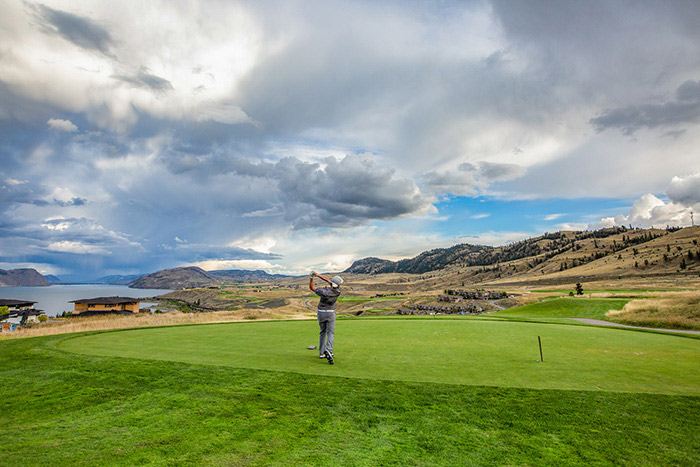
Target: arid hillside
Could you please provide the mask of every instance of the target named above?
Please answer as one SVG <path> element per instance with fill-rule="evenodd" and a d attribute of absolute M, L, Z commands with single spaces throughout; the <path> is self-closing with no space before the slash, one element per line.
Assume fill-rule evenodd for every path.
<path fill-rule="evenodd" d="M 700 226 L 677 229 L 629 229 L 621 227 L 592 231 L 563 231 L 549 234 L 500 247 L 476 247 L 472 245 L 457 245 L 448 249 L 438 249 L 423 253 L 415 258 L 394 262 L 373 258 L 358 261 L 344 273 L 367 277 L 363 282 L 421 283 L 420 289 L 427 290 L 444 285 L 459 286 L 490 285 L 565 284 L 578 281 L 604 281 L 625 279 L 662 278 L 697 278 L 700 273 Z M 363 271 L 390 271 L 382 280 L 377 276 L 373 282 Z M 419 265 L 429 264 L 433 267 L 424 271 Z M 410 274 L 409 270 L 422 270 L 420 274 Z"/>

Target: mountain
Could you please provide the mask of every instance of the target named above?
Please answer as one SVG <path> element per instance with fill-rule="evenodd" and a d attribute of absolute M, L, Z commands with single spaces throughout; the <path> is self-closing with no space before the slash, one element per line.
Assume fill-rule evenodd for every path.
<path fill-rule="evenodd" d="M 44 276 L 34 269 L 28 268 L 8 270 L 0 269 L 0 286 L 47 286 L 51 285 L 47 279 Z"/>
<path fill-rule="evenodd" d="M 64 283 L 60 278 L 54 275 L 45 275 L 44 277 L 46 278 L 51 285 Z"/>
<path fill-rule="evenodd" d="M 444 268 L 450 265 L 459 264 L 477 265 L 490 264 L 492 260 L 492 253 L 496 248 L 481 245 L 459 244 L 452 247 L 435 249 L 424 252 L 414 258 L 401 260 L 396 262 L 373 257 L 365 258 L 354 262 L 344 273 L 367 274 L 396 273 L 408 273 L 419 274 Z"/>
<path fill-rule="evenodd" d="M 122 285 L 128 285 L 143 276 L 138 274 L 136 275 L 110 275 L 101 277 L 90 282 L 96 284 Z"/>
<path fill-rule="evenodd" d="M 593 231 L 563 231 L 547 234 L 500 247 L 478 246 L 463 244 L 427 251 L 415 257 L 395 262 L 371 257 L 356 261 L 344 272 L 361 274 L 402 273 L 422 274 L 435 271 L 454 276 L 454 280 L 459 282 L 556 281 L 568 280 L 573 277 L 602 278 L 641 277 L 656 275 L 697 274 L 700 269 L 700 226 L 681 228 L 651 229 L 628 229 L 624 227 L 609 228 Z"/>
<path fill-rule="evenodd" d="M 212 271 L 208 271 L 209 274 L 227 282 L 245 282 L 265 280 L 274 280 L 287 278 L 291 276 L 276 274 L 268 274 L 267 272 L 259 270 L 214 270 Z"/>
<path fill-rule="evenodd" d="M 219 278 L 209 273 L 198 267 L 179 267 L 181 268 L 166 269 L 142 276 L 129 284 L 130 288 L 155 289 L 178 289 L 185 288 L 200 287 L 222 282 Z"/>

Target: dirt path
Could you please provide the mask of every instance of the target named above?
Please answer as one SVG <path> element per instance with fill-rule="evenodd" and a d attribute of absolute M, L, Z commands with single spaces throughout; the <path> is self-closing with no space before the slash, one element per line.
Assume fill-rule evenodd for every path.
<path fill-rule="evenodd" d="M 620 324 L 601 320 L 581 318 L 568 318 L 574 320 L 588 324 L 597 325 L 616 327 L 630 328 L 635 329 L 650 330 L 668 332 L 690 334 L 700 334 L 700 331 L 690 330 L 663 329 L 661 328 L 650 328 Z"/>

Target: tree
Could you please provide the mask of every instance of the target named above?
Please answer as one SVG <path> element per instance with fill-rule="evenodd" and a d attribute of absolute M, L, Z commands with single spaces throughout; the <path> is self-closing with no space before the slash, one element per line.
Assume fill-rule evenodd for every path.
<path fill-rule="evenodd" d="M 583 287 L 581 283 L 576 283 L 575 288 L 576 294 L 579 295 L 583 295 Z"/>

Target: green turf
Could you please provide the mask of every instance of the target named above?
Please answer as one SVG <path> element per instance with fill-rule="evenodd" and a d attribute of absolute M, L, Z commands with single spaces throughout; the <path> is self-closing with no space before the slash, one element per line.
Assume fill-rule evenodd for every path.
<path fill-rule="evenodd" d="M 632 299 L 628 298 L 590 298 L 585 297 L 563 298 L 557 298 L 508 309 L 495 313 L 494 316 L 533 317 L 541 317 L 605 319 L 605 315 L 609 310 L 620 309 Z"/>
<path fill-rule="evenodd" d="M 678 291 L 682 291 L 682 289 L 597 289 L 589 290 L 584 288 L 584 294 L 602 293 L 621 294 L 631 294 L 631 295 L 643 293 L 665 292 Z M 569 289 L 548 289 L 532 290 L 529 292 L 536 293 L 568 293 L 571 291 L 575 291 L 574 286 Z"/>
<path fill-rule="evenodd" d="M 521 389 L 344 378 L 182 363 L 71 354 L 57 350 L 65 336 L 0 341 L 0 465 L 513 465 L 700 465 L 700 398 L 696 396 L 674 396 L 653 394 Z M 268 331 L 262 323 L 245 323 L 228 329 Z M 197 326 L 188 329 L 219 331 L 219 326 Z M 126 337 L 139 334 L 121 332 L 101 335 Z M 339 364 L 332 370 L 342 372 L 345 364 Z M 206 351 L 207 341 L 194 351 Z M 348 328 L 338 330 L 346 340 Z"/>
<path fill-rule="evenodd" d="M 317 358 L 316 352 L 307 350 L 308 345 L 316 343 L 317 325 L 315 321 L 237 323 L 154 328 L 93 334 L 63 341 L 59 348 L 72 352 L 106 356 L 118 356 L 300 373 L 383 380 L 391 380 L 546 389 L 570 389 L 700 395 L 700 339 L 605 328 L 478 319 L 397 320 L 395 319 L 343 320 L 338 322 L 336 332 L 336 365 L 330 366 Z M 545 362 L 539 364 L 538 335 L 542 338 Z"/>

